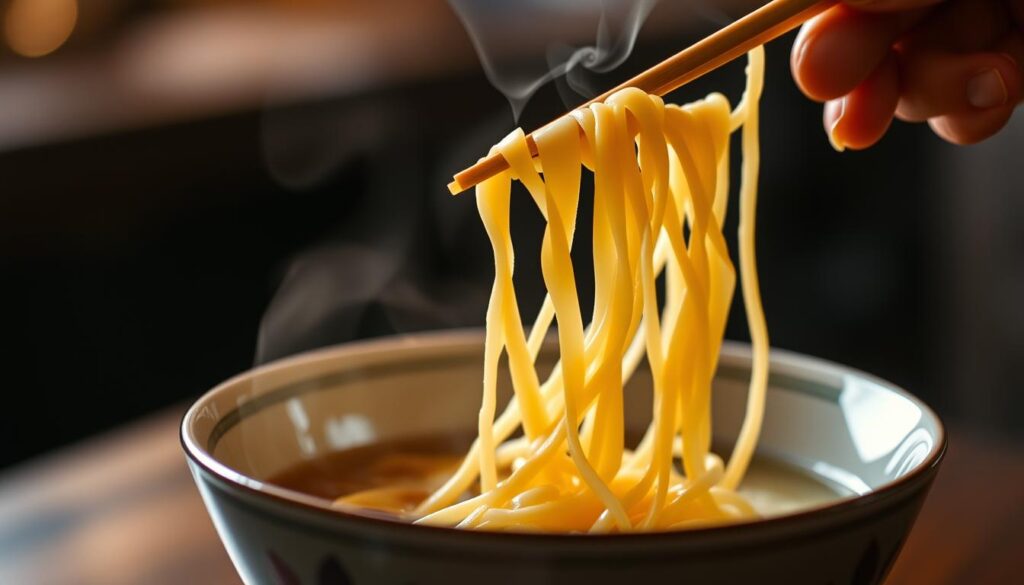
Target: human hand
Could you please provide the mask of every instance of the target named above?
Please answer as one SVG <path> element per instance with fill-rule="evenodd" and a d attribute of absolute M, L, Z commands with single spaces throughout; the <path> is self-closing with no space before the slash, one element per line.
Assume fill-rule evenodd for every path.
<path fill-rule="evenodd" d="M 835 148 L 863 149 L 877 142 L 885 133 L 894 117 L 910 122 L 927 122 L 936 134 L 954 144 L 969 144 L 985 140 L 1004 126 L 1024 96 L 1024 0 L 849 0 L 805 23 L 792 48 L 791 65 L 797 85 L 808 97 L 825 103 L 824 126 Z"/>

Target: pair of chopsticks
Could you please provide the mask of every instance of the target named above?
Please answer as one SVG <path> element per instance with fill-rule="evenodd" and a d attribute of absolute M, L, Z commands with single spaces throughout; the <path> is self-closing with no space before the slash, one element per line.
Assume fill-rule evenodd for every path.
<path fill-rule="evenodd" d="M 662 96 L 743 55 L 752 49 L 776 38 L 836 4 L 838 0 L 774 0 L 651 68 L 580 106 L 581 108 L 603 101 L 620 90 L 631 87 Z M 508 168 L 508 162 L 498 153 L 494 153 L 455 175 L 448 187 L 452 194 L 456 195 L 499 173 Z M 537 147 L 531 134 L 526 137 L 531 154 L 537 157 Z"/>

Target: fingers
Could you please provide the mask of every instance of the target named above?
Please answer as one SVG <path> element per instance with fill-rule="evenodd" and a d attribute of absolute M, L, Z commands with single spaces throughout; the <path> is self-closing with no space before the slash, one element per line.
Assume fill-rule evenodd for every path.
<path fill-rule="evenodd" d="M 959 145 L 967 145 L 977 143 L 990 137 L 996 133 L 1005 125 L 1012 115 L 1014 110 L 1014 105 L 1010 104 L 986 110 L 968 113 L 936 117 L 929 120 L 929 125 L 935 133 L 948 142 Z"/>
<path fill-rule="evenodd" d="M 933 131 L 946 141 L 960 145 L 974 144 L 990 137 L 999 131 L 1011 117 L 1015 108 L 1024 98 L 1024 71 L 1016 57 L 1007 53 L 985 54 L 953 55 L 935 56 L 927 65 L 920 63 L 916 67 L 933 69 L 944 66 L 949 72 L 923 71 L 920 76 L 904 67 L 903 72 L 905 77 L 904 96 L 900 101 L 896 115 L 907 120 L 922 120 L 926 118 Z M 1017 48 L 1004 46 L 1016 54 Z"/>
<path fill-rule="evenodd" d="M 941 0 L 845 0 L 844 4 L 823 13 L 803 26 L 790 55 L 794 77 L 801 90 L 812 99 L 826 102 L 824 118 L 827 133 L 836 148 L 865 148 L 880 140 L 894 117 L 913 122 L 928 121 L 937 134 L 955 144 L 970 144 L 991 136 L 1005 124 L 1016 105 L 1024 100 L 1024 35 L 1013 23 L 1024 23 L 1024 0 L 950 0 L 940 4 Z"/>
<path fill-rule="evenodd" d="M 901 120 L 918 122 L 942 115 L 964 113 L 992 108 L 1018 102 L 1024 93 L 1024 76 L 1014 59 L 1007 55 L 996 53 L 985 53 L 964 55 L 929 53 L 912 54 L 904 56 L 901 69 L 902 93 L 896 113 Z"/>
<path fill-rule="evenodd" d="M 892 14 L 862 12 L 841 5 L 820 15 L 805 25 L 795 41 L 791 57 L 791 65 L 795 80 L 805 95 L 819 101 L 832 100 L 849 93 L 875 71 L 889 53 L 895 40 L 921 16 L 919 10 Z"/>
<path fill-rule="evenodd" d="M 825 127 L 834 148 L 842 150 L 848 147 L 857 150 L 867 148 L 881 139 L 892 122 L 900 94 L 899 66 L 895 54 L 890 53 L 878 68 L 846 96 L 828 102 L 825 108 L 824 119 Z"/>

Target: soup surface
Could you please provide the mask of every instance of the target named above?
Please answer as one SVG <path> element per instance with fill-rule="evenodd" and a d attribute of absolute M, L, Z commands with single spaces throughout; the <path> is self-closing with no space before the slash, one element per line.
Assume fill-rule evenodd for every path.
<path fill-rule="evenodd" d="M 269 483 L 334 502 L 340 500 L 345 504 L 358 507 L 368 507 L 393 514 L 396 519 L 408 518 L 408 513 L 448 479 L 461 462 L 467 441 L 446 437 L 428 437 L 422 439 L 378 444 L 335 452 L 297 464 L 269 478 Z M 764 457 L 755 457 L 739 490 L 763 517 L 786 514 L 836 501 L 848 494 L 809 473 L 784 462 Z M 367 506 L 359 496 L 372 493 L 373 506 Z"/>

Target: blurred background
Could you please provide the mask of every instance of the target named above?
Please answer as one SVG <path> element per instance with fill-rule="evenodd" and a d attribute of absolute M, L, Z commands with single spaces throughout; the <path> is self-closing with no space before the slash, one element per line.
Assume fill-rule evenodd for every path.
<path fill-rule="evenodd" d="M 490 252 L 471 197 L 450 198 L 444 187 L 453 172 L 473 161 L 517 124 L 533 128 L 581 100 L 589 90 L 607 88 L 705 35 L 750 7 L 748 1 L 621 3 L 622 11 L 581 19 L 571 4 L 512 27 L 495 1 L 393 0 L 2 0 L 0 6 L 0 318 L 6 413 L 0 426 L 0 469 L 161 409 L 178 408 L 225 378 L 265 361 L 309 348 L 398 331 L 480 325 L 492 273 Z M 1019 414 L 1024 404 L 1024 202 L 1024 112 L 988 143 L 964 149 L 945 145 L 925 128 L 897 123 L 881 144 L 867 152 L 834 153 L 821 128 L 821 108 L 801 97 L 788 74 L 789 37 L 770 46 L 763 117 L 758 244 L 764 296 L 773 345 L 840 361 L 895 381 L 925 399 L 955 425 L 1011 442 L 1024 440 Z M 671 99 L 686 102 L 720 89 L 735 103 L 743 86 L 742 64 L 736 63 L 677 92 Z M 541 224 L 527 197 L 518 197 L 513 212 L 521 258 L 537 257 Z M 523 261 L 518 275 L 525 315 L 540 305 L 540 272 Z M 530 82 L 539 61 L 545 72 L 569 61 L 585 67 L 536 89 Z M 741 310 L 728 337 L 746 339 Z M 570 50 L 596 38 L 598 54 Z"/>

